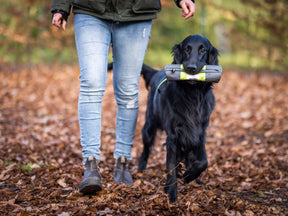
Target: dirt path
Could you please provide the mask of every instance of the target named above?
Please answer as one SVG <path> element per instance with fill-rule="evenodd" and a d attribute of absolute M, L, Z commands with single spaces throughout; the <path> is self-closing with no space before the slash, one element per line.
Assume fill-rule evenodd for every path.
<path fill-rule="evenodd" d="M 165 182 L 165 150 L 162 145 L 166 135 L 159 132 L 153 153 L 148 163 L 148 167 L 143 176 L 137 175 L 137 160 L 142 149 L 141 128 L 144 124 L 147 92 L 141 79 L 139 115 L 133 150 L 132 172 L 135 183 L 132 187 L 113 184 L 112 175 L 114 162 L 113 155 L 115 140 L 115 121 L 116 107 L 113 94 L 111 72 L 108 76 L 107 90 L 103 101 L 103 122 L 101 168 L 104 190 L 95 196 L 82 196 L 77 189 L 83 173 L 77 114 L 77 100 L 79 87 L 78 66 L 45 66 L 27 69 L 11 70 L 0 69 L 0 215 L 116 215 L 129 211 L 131 215 L 288 215 L 288 99 L 287 76 L 267 74 L 241 73 L 225 71 L 222 80 L 215 86 L 216 108 L 211 118 L 207 141 L 207 149 L 209 168 L 202 174 L 201 179 L 206 185 L 200 186 L 193 182 L 187 185 L 178 184 L 178 201 L 174 204 L 169 204 L 163 189 Z"/>

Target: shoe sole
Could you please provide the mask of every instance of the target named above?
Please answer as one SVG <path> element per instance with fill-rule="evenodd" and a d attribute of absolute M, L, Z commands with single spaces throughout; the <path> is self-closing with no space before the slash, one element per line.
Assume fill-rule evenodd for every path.
<path fill-rule="evenodd" d="M 88 179 L 84 182 L 81 182 L 80 186 L 79 187 L 79 191 L 84 194 L 94 194 L 102 190 L 102 185 L 100 181 L 100 183 L 96 181 L 96 183 L 94 178 L 90 179 L 92 178 Z"/>

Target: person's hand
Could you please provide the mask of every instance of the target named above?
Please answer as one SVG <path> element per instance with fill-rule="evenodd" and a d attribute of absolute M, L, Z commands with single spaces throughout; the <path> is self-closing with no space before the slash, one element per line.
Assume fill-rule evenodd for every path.
<path fill-rule="evenodd" d="M 189 19 L 188 18 L 193 16 L 195 12 L 195 4 L 190 0 L 181 0 L 179 4 L 182 8 L 182 15 L 185 19 Z"/>
<path fill-rule="evenodd" d="M 53 25 L 59 28 L 61 28 L 62 25 L 62 29 L 65 30 L 66 26 L 66 22 L 67 23 L 65 19 L 63 17 L 61 13 L 55 13 L 53 16 L 52 23 Z"/>

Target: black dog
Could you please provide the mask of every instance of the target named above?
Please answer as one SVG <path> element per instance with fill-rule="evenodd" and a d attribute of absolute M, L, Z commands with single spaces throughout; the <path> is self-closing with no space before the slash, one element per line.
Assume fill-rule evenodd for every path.
<path fill-rule="evenodd" d="M 167 135 L 166 146 L 167 144 L 167 181 L 165 187 L 165 191 L 169 196 L 170 202 L 175 202 L 177 198 L 177 179 L 179 172 L 179 163 L 184 162 L 186 170 L 183 175 L 184 182 L 187 183 L 197 178 L 208 166 L 205 145 L 206 130 L 209 124 L 209 119 L 215 105 L 215 100 L 213 95 L 211 82 L 175 81 L 168 82 L 164 80 L 165 75 L 163 70 L 158 71 L 143 64 L 142 73 L 146 83 L 146 87 L 150 86 L 146 115 L 146 121 L 142 131 L 142 135 L 144 147 L 140 158 L 138 171 L 142 172 L 146 167 L 151 148 L 154 142 L 157 129 L 161 129 L 166 131 Z M 172 52 L 174 57 L 173 64 L 183 64 L 185 71 L 190 74 L 196 74 L 202 69 L 203 65 L 218 65 L 218 50 L 212 46 L 208 39 L 200 35 L 191 35 L 178 44 L 173 47 Z"/>

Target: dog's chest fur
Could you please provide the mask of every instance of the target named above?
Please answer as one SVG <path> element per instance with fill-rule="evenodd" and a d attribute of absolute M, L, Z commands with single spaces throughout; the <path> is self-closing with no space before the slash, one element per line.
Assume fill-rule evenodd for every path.
<path fill-rule="evenodd" d="M 198 142 L 207 127 L 209 123 L 209 117 L 214 107 L 214 96 L 213 96 L 211 84 L 207 83 L 201 83 L 193 84 L 183 81 L 175 81 L 164 83 L 160 86 L 159 85 L 162 80 L 158 78 L 163 77 L 160 70 L 155 76 L 155 78 L 151 90 L 153 101 L 153 113 L 160 129 L 164 129 L 171 138 L 175 137 L 177 144 L 185 148 L 185 147 L 189 148 Z"/>

